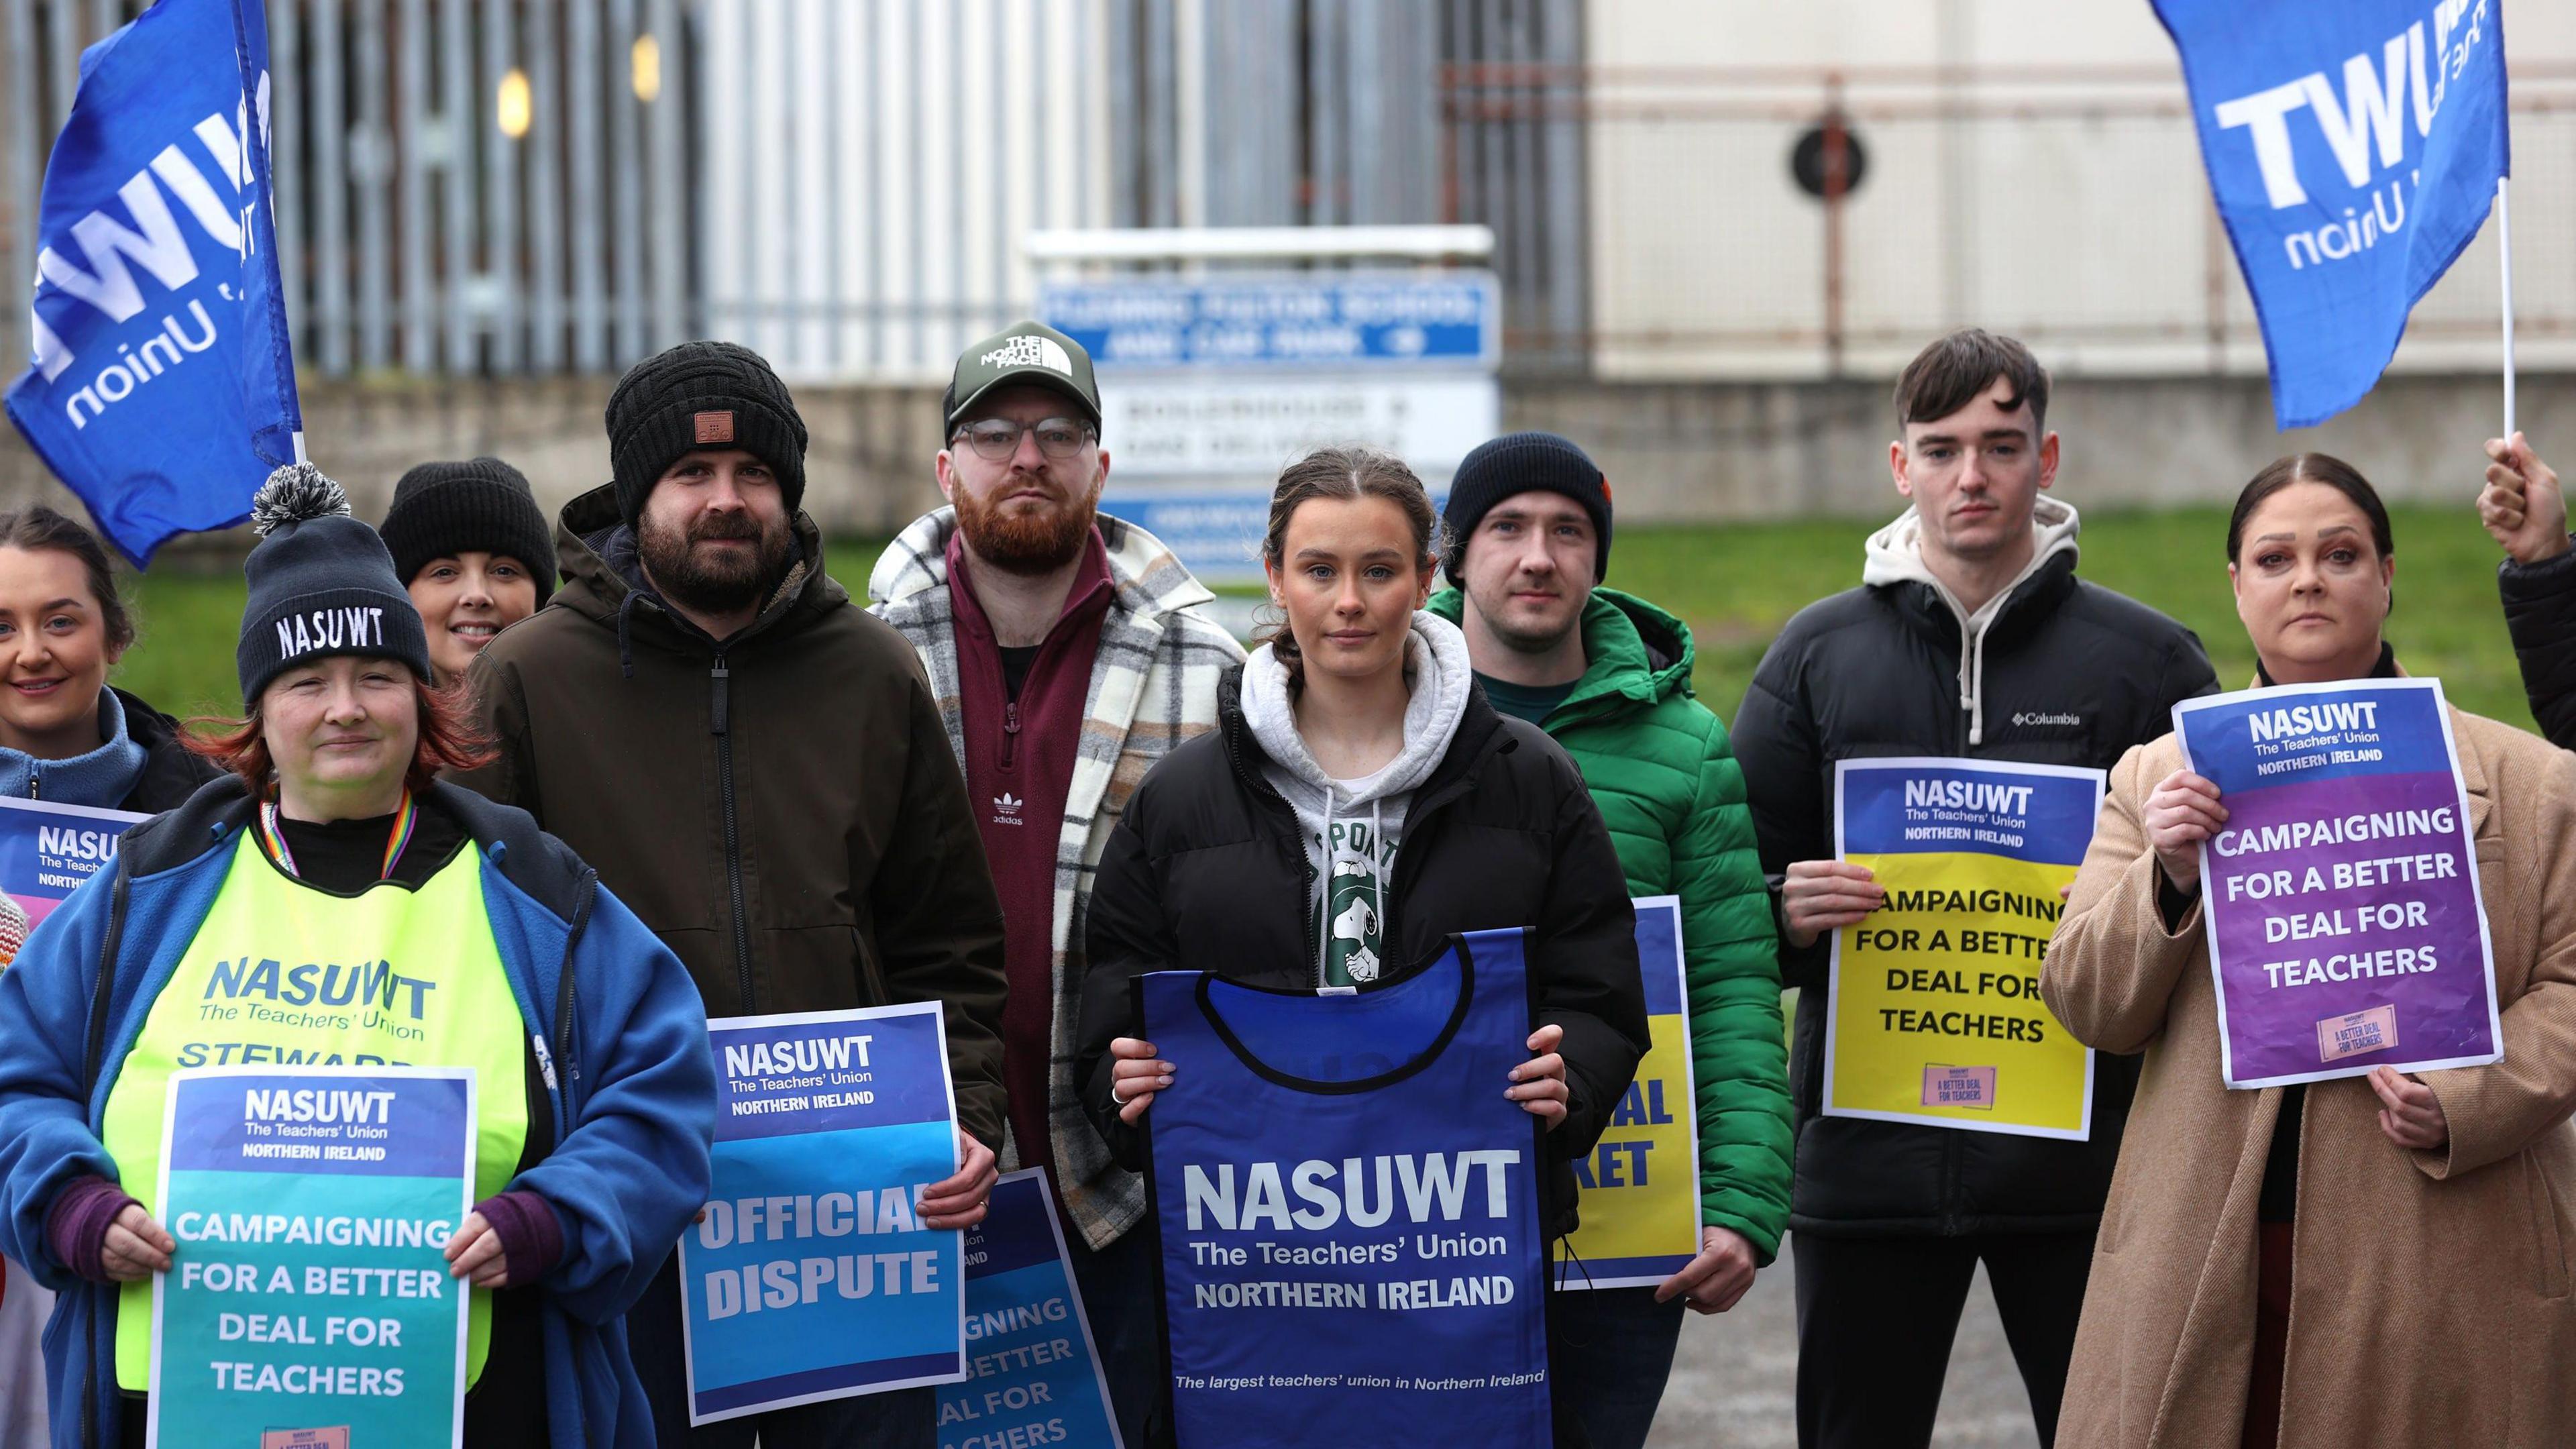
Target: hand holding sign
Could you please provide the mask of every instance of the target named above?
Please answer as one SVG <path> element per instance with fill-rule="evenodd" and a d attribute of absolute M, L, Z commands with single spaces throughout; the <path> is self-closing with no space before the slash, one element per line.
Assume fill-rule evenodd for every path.
<path fill-rule="evenodd" d="M 1515 1066 L 1509 1075 L 1514 1084 L 1505 1095 L 1545 1122 L 1548 1130 L 1553 1130 L 1564 1123 L 1570 1097 L 1563 1058 L 1557 1051 L 1564 1034 L 1561 1026 L 1550 1024 L 1541 1026 L 1528 1037 L 1526 1045 L 1534 1055 L 1531 1061 Z"/>
<path fill-rule="evenodd" d="M 509 1286 L 506 1252 L 500 1235 L 479 1212 L 470 1212 L 442 1250 L 452 1277 L 469 1280 L 472 1287 L 494 1291 Z"/>
<path fill-rule="evenodd" d="M 958 1134 L 961 1168 L 957 1173 L 924 1189 L 918 1207 L 924 1227 L 941 1230 L 960 1230 L 977 1225 L 984 1220 L 987 1202 L 998 1177 L 997 1160 L 991 1149 L 962 1129 Z"/>
<path fill-rule="evenodd" d="M 1150 1106 L 1155 1093 L 1172 1085 L 1174 1067 L 1171 1063 L 1155 1059 L 1157 1050 L 1153 1043 L 1130 1037 L 1118 1037 L 1111 1044 L 1113 1063 L 1112 1100 L 1119 1105 L 1121 1121 L 1133 1125 Z"/>
<path fill-rule="evenodd" d="M 2200 846 L 2225 825 L 2228 815 L 2215 784 L 2186 769 L 2171 773 L 2150 793 L 2141 819 L 2164 873 L 2177 889 L 2188 892 L 2198 888 L 2200 881 Z"/>
<path fill-rule="evenodd" d="M 112 1282 L 137 1282 L 170 1269 L 176 1244 L 166 1230 L 139 1204 L 130 1203 L 117 1214 L 104 1237 L 103 1254 L 106 1271 Z"/>
<path fill-rule="evenodd" d="M 2569 548 L 2566 505 L 2556 474 L 2535 454 L 2519 430 L 2509 439 L 2487 439 L 2486 485 L 2478 500 L 2480 518 L 2487 531 L 2517 564 L 2528 566 L 2554 557 Z"/>
<path fill-rule="evenodd" d="M 1785 870 L 1781 893 L 1786 932 L 1790 945 L 1804 949 L 1827 933 L 1860 924 L 1870 912 L 1885 904 L 1885 893 L 1868 867 L 1838 860 L 1796 861 Z"/>
<path fill-rule="evenodd" d="M 1702 1228 L 1700 1253 L 1685 1268 L 1657 1288 L 1653 1300 L 1660 1304 L 1680 1295 L 1689 1308 L 1704 1315 L 1728 1312 L 1752 1286 L 1757 1270 L 1756 1256 L 1749 1240 L 1731 1230 L 1713 1225 Z"/>
<path fill-rule="evenodd" d="M 2378 1116 L 2382 1130 L 2400 1149 L 2437 1151 L 2448 1143 L 2448 1119 L 2435 1093 L 2418 1078 L 2384 1065 L 2372 1070 L 2367 1079 L 2384 1104 Z"/>

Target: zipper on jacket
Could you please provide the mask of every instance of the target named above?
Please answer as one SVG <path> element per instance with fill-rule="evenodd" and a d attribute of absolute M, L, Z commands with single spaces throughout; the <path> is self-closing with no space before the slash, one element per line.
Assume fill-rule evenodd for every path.
<path fill-rule="evenodd" d="M 576 994 L 573 960 L 587 927 L 597 894 L 598 882 L 596 870 L 585 867 L 573 916 L 569 926 L 562 964 L 559 971 L 559 991 L 554 1052 L 560 1075 L 560 1122 L 558 1139 L 571 1128 L 571 1084 L 579 1080 L 580 1072 L 573 1041 Z"/>
<path fill-rule="evenodd" d="M 129 895 L 129 878 L 121 857 L 114 867 L 109 923 L 103 940 L 88 1039 L 84 1075 L 85 1095 L 94 1096 L 103 1064 L 104 1045 L 108 1027 L 107 1014 L 112 995 L 113 965 L 119 950 Z M 96 1384 L 98 1370 L 96 1340 L 93 1333 L 90 1358 L 81 1386 L 80 1440 L 85 1449 L 98 1449 L 97 1399 Z"/>
<path fill-rule="evenodd" d="M 1288 818 L 1287 843 L 1301 876 L 1298 913 L 1304 950 L 1302 959 L 1312 962 L 1320 961 L 1315 918 L 1319 913 L 1312 898 L 1317 871 L 1306 855 L 1302 838 L 1303 827 L 1297 820 L 1293 809 L 1278 790 L 1247 767 L 1236 741 L 1229 732 L 1226 742 L 1228 759 L 1238 777 L 1257 800 L 1264 800 L 1275 815 L 1284 815 Z M 1317 969 L 1320 986 L 1320 964 Z"/>
<path fill-rule="evenodd" d="M 1014 767 L 1016 743 L 1021 730 L 1020 718 L 1016 700 L 1006 702 L 1004 716 L 1001 767 L 1007 771 Z"/>
<path fill-rule="evenodd" d="M 745 890 L 743 885 L 740 837 L 729 728 L 729 672 L 724 651 L 714 654 L 711 670 L 711 730 L 716 738 L 721 801 L 723 841 L 737 964 L 737 981 L 741 1013 L 748 1015 L 756 1011 Z"/>

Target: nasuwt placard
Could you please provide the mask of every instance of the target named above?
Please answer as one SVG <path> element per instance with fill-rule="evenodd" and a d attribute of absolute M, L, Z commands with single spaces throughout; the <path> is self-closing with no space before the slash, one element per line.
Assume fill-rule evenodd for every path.
<path fill-rule="evenodd" d="M 964 1233 L 969 1377 L 937 1388 L 940 1449 L 1001 1449 L 1005 1446 L 1053 1446 L 1057 1449 L 1122 1449 L 1096 1347 L 1067 1257 L 1062 1231 L 1044 1169 L 1025 1169 L 999 1178 L 982 1222 Z"/>
<path fill-rule="evenodd" d="M 1532 1016 L 1522 931 L 1467 933 L 1418 973 L 1337 993 L 1273 991 L 1197 972 L 1149 972 L 1134 987 L 1144 1031 L 1177 1070 L 1146 1116 L 1175 1432 L 1181 1449 L 1303 1449 L 1315 1445 L 1463 1444 L 1482 1449 L 1544 1449 L 1553 1441 L 1543 1294 L 1548 1273 L 1540 1185 L 1546 1167 L 1540 1121 L 1505 1096 L 1512 1067 L 1527 1061 Z"/>
<path fill-rule="evenodd" d="M 1591 1153 L 1575 1160 L 1581 1227 L 1555 1244 L 1557 1286 L 1567 1291 L 1660 1285 L 1695 1259 L 1699 1241 L 1698 1129 L 1679 896 L 1635 899 L 1636 933 L 1652 1042 L 1607 1129 Z"/>
<path fill-rule="evenodd" d="M 2436 679 L 2373 679 L 2248 691 L 2183 702 L 2173 714 L 2191 768 L 2218 786 L 2229 818 L 2201 850 L 2202 902 L 2220 1013 L 2223 1079 L 2230 1088 L 2255 1088 L 2360 1075 L 2384 1064 L 2408 1071 L 2487 1064 L 2503 1056 L 2490 948 L 2468 810 L 2446 704 Z"/>
<path fill-rule="evenodd" d="M 364 1068 L 201 1068 L 169 1076 L 157 1204 L 177 1247 L 170 1271 L 154 1276 L 147 1442 L 154 1446 L 311 1442 L 384 1449 L 448 1449 L 462 1442 L 469 1294 L 449 1273 L 443 1249 L 470 1209 L 476 1085 L 469 1070 L 375 1066 Z"/>
<path fill-rule="evenodd" d="M 24 913 L 30 930 L 96 872 L 113 866 L 121 834 L 148 815 L 45 801 L 0 798 L 0 893 L 5 893 Z"/>
<path fill-rule="evenodd" d="M 1836 772 L 1837 857 L 1869 868 L 1886 894 L 1885 905 L 1833 937 L 1825 1060 L 1824 1114 L 2074 1140 L 2090 1136 L 2094 1059 L 2052 1015 L 2039 996 L 2044 952 L 2091 837 L 2103 792 L 2101 771 L 1943 757 L 1840 760 Z"/>
<path fill-rule="evenodd" d="M 936 1002 L 886 1007 L 722 1019 L 709 1023 L 720 1091 L 711 1200 L 678 1244 L 691 1419 L 697 1425 L 775 1408 L 964 1379 L 964 1292 L 959 1231 L 924 1227 L 915 1208 L 919 1191 L 956 1173 L 958 1146 L 941 1010 Z"/>

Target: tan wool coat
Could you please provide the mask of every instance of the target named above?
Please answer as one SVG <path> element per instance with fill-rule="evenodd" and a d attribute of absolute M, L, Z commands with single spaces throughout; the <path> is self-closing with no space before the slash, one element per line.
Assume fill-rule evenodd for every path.
<path fill-rule="evenodd" d="M 2409 1153 L 2386 1139 L 2365 1078 L 2308 1086 L 2299 1146 L 2294 1271 L 2279 1449 L 2535 1449 L 2576 1444 L 2576 1302 L 2570 1299 L 2569 1244 L 2576 1228 L 2576 878 L 2576 757 L 2496 721 L 2451 712 L 2492 941 L 2505 1056 L 2497 1065 L 2422 1073 L 2448 1117 L 2447 1149 Z M 2148 793 L 2184 762 L 2172 735 L 2130 751 L 2113 770 L 2099 826 L 2043 966 L 2043 998 L 2074 1036 L 2101 1050 L 2146 1055 L 2097 1244 L 2056 1441 L 2069 1449 L 2226 1449 L 2239 1443 L 2249 1382 L 2257 1299 L 2257 1199 L 2282 1091 L 2224 1089 L 2215 997 L 2199 904 L 2169 933 L 2156 906 L 2157 863 L 2140 822 Z"/>

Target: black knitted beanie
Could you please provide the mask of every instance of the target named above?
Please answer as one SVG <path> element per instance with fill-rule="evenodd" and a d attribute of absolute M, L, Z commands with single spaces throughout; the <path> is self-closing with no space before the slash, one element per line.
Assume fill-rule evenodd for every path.
<path fill-rule="evenodd" d="M 398 483 L 379 531 L 392 556 L 397 575 L 407 586 L 431 560 L 473 551 L 504 555 L 526 567 L 536 585 L 536 607 L 544 607 L 555 588 L 557 570 L 550 528 L 523 473 L 504 461 L 488 456 L 461 462 L 428 462 L 410 469 Z"/>
<path fill-rule="evenodd" d="M 1552 491 L 1570 498 L 1586 510 L 1596 532 L 1596 585 L 1605 579 L 1612 538 L 1612 491 L 1604 473 L 1576 443 L 1556 434 L 1532 431 L 1505 435 L 1480 444 L 1461 461 L 1452 478 L 1443 513 L 1450 541 L 1442 564 L 1451 583 L 1459 584 L 1467 541 L 1486 513 L 1505 499 L 1528 491 Z"/>
<path fill-rule="evenodd" d="M 677 345 L 632 366 L 615 388 L 605 410 L 615 491 L 623 520 L 635 523 L 654 485 L 675 460 L 695 449 L 742 448 L 760 458 L 775 471 L 789 515 L 799 511 L 805 486 L 804 456 L 809 436 L 790 394 L 764 358 L 744 347 L 720 341 L 695 341 Z"/>

